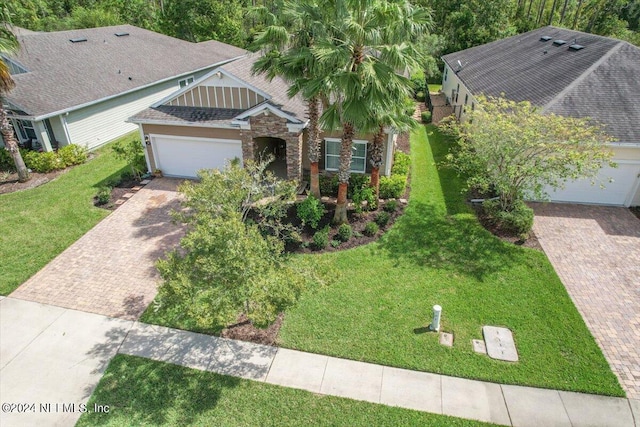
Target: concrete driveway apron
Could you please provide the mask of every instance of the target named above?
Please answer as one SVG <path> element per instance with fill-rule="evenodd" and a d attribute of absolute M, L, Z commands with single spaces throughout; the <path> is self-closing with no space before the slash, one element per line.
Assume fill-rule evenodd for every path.
<path fill-rule="evenodd" d="M 560 204 L 533 204 L 535 217 L 533 229 L 547 255 L 613 370 L 618 377 L 629 398 L 640 399 L 640 221 L 626 208 Z"/>
<path fill-rule="evenodd" d="M 137 320 L 156 295 L 159 278 L 155 263 L 168 249 L 176 247 L 183 234 L 182 228 L 171 223 L 170 211 L 179 207 L 179 194 L 175 190 L 180 181 L 157 177 L 140 190 L 127 201 L 12 293 L 11 297 L 124 319 Z"/>

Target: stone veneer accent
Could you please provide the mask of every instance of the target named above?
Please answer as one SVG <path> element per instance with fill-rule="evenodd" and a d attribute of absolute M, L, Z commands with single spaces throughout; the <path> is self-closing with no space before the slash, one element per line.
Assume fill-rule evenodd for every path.
<path fill-rule="evenodd" d="M 289 132 L 286 119 L 279 117 L 272 113 L 267 114 L 269 115 L 260 114 L 249 118 L 250 130 L 245 129 L 241 130 L 242 149 L 243 159 L 255 159 L 256 151 L 256 146 L 254 138 L 263 137 L 271 137 L 283 139 L 286 143 L 286 151 L 287 175 L 288 179 L 299 181 L 302 177 L 302 132 Z"/>

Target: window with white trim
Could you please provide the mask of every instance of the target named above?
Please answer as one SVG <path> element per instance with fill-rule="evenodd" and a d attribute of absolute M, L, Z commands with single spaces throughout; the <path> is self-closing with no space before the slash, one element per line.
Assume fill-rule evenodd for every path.
<path fill-rule="evenodd" d="M 33 124 L 31 121 L 23 120 L 16 120 L 18 126 L 19 134 L 19 138 L 21 141 L 28 140 L 35 140 L 37 139 Z"/>
<path fill-rule="evenodd" d="M 354 140 L 352 143 L 352 156 L 350 168 L 350 172 L 359 173 L 365 173 L 366 169 L 367 141 L 359 140 Z M 325 169 L 331 171 L 336 171 L 339 169 L 340 157 L 340 148 L 341 140 L 339 139 L 331 138 L 329 139 L 325 139 Z"/>
<path fill-rule="evenodd" d="M 194 78 L 195 77 L 191 76 L 184 79 L 180 80 L 179 81 L 179 87 L 182 88 L 187 86 L 194 82 Z"/>

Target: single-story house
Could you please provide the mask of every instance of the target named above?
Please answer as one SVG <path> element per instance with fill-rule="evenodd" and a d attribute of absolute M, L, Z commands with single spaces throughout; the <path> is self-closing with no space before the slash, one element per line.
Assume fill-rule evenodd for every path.
<path fill-rule="evenodd" d="M 252 74 L 252 67 L 259 54 L 248 54 L 243 57 L 214 69 L 187 87 L 181 89 L 130 118 L 130 122 L 140 125 L 141 139 L 145 141 L 147 162 L 150 171 L 159 170 L 166 176 L 194 178 L 200 169 L 222 168 L 226 161 L 236 158 L 243 160 L 260 158 L 266 154 L 273 154 L 276 160 L 269 166 L 277 174 L 288 179 L 301 180 L 304 170 L 310 169 L 306 131 L 308 124 L 305 102 L 298 96 L 291 98 L 287 96 L 288 84 L 282 79 L 277 77 L 270 81 L 263 76 Z M 323 139 L 319 169 L 329 171 L 337 171 L 339 163 L 340 132 L 321 135 Z M 357 135 L 354 141 L 351 171 L 355 173 L 370 173 L 368 145 L 372 135 Z M 380 173 L 389 176 L 396 135 L 392 130 L 388 130 L 385 140 L 384 161 Z"/>
<path fill-rule="evenodd" d="M 549 26 L 548 26 L 508 38 L 443 56 L 444 68 L 442 91 L 457 117 L 463 121 L 466 114 L 476 106 L 476 95 L 502 96 L 515 101 L 528 101 L 545 112 L 575 117 L 589 117 L 601 125 L 606 132 L 617 140 L 610 144 L 617 168 L 603 167 L 598 178 L 605 185 L 603 189 L 587 180 L 568 182 L 565 188 L 550 192 L 551 201 L 577 203 L 629 206 L 640 205 L 640 112 L 640 49 L 625 41 Z"/>
<path fill-rule="evenodd" d="M 54 32 L 37 32 L 14 28 L 20 47 L 16 53 L 2 56 L 9 67 L 16 85 L 4 98 L 5 105 L 11 116 L 19 142 L 49 151 L 56 147 L 72 143 L 93 149 L 107 142 L 137 129 L 136 125 L 125 122 L 130 116 L 196 80 L 216 67 L 245 54 L 246 50 L 215 41 L 192 43 L 128 25 Z"/>

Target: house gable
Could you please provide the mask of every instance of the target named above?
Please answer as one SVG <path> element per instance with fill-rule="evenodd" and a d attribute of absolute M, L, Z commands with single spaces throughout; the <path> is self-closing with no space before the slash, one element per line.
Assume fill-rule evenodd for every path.
<path fill-rule="evenodd" d="M 163 100 L 156 105 L 211 108 L 241 110 L 247 110 L 271 98 L 271 96 L 263 91 L 248 84 L 222 69 L 218 68 L 204 76 L 198 81 L 182 89 L 167 99 Z"/>

